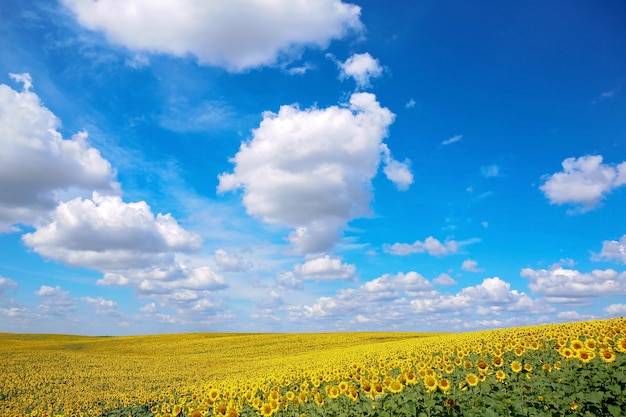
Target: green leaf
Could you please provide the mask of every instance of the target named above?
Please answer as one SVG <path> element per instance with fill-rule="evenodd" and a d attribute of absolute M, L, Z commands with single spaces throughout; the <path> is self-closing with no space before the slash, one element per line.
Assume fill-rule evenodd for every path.
<path fill-rule="evenodd" d="M 607 408 L 611 415 L 611 416 L 615 417 L 619 417 L 623 415 L 622 409 L 620 407 L 613 405 L 607 405 Z"/>

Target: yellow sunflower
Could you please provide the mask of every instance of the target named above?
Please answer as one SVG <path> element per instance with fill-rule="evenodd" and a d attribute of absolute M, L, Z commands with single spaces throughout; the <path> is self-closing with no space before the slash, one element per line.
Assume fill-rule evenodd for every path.
<path fill-rule="evenodd" d="M 399 381 L 395 380 L 388 386 L 389 391 L 390 391 L 393 393 L 398 393 L 402 391 L 404 387 Z"/>
<path fill-rule="evenodd" d="M 616 356 L 614 352 L 608 349 L 601 349 L 600 352 L 600 357 L 603 362 L 607 363 L 611 363 L 615 361 L 616 360 Z"/>
<path fill-rule="evenodd" d="M 443 393 L 447 393 L 449 390 L 451 386 L 449 379 L 443 378 L 438 383 L 439 388 Z"/>
<path fill-rule="evenodd" d="M 423 381 L 426 389 L 431 392 L 437 389 L 438 384 L 436 379 L 432 376 L 427 376 Z"/>
<path fill-rule="evenodd" d="M 577 356 L 580 361 L 584 363 L 588 363 L 595 358 L 595 354 L 594 352 L 589 350 L 584 349 L 579 351 L 578 350 Z"/>
<path fill-rule="evenodd" d="M 506 379 L 507 375 L 504 371 L 500 370 L 498 370 L 495 376 L 497 381 L 502 382 Z"/>
<path fill-rule="evenodd" d="M 477 385 L 479 382 L 479 377 L 473 373 L 468 373 L 465 379 L 468 384 L 468 385 L 472 386 L 472 387 Z"/>
<path fill-rule="evenodd" d="M 492 360 L 492 364 L 496 367 L 501 367 L 504 365 L 504 361 L 501 356 L 494 356 Z"/>

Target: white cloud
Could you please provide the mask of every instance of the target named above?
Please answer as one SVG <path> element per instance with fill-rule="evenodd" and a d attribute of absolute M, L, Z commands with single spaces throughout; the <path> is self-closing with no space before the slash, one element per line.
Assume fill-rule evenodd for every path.
<path fill-rule="evenodd" d="M 411 310 L 405 297 L 429 295 L 433 293 L 430 282 L 414 271 L 405 274 L 401 273 L 394 275 L 386 274 L 366 283 L 355 289 L 340 289 L 335 296 L 329 296 L 319 297 L 312 305 L 294 306 L 289 307 L 289 319 L 295 321 L 302 320 L 308 323 L 322 319 L 334 320 L 338 322 L 345 320 L 350 321 L 352 317 L 360 323 L 371 321 L 376 323 L 385 322 L 392 322 L 396 319 L 406 319 L 407 312 Z"/>
<path fill-rule="evenodd" d="M 497 277 L 483 279 L 482 283 L 476 286 L 463 288 L 460 292 L 454 295 L 439 295 L 436 297 L 412 300 L 411 305 L 420 313 L 431 312 L 443 313 L 453 311 L 460 311 L 465 310 L 470 312 L 475 309 L 480 315 L 491 314 L 498 314 L 504 311 L 511 312 L 524 311 L 529 313 L 538 311 L 541 306 L 527 295 L 516 290 L 511 290 L 509 283 Z"/>
<path fill-rule="evenodd" d="M 604 308 L 604 312 L 613 317 L 622 317 L 626 316 L 626 304 L 612 304 Z"/>
<path fill-rule="evenodd" d="M 166 294 L 176 290 L 207 291 L 215 291 L 225 289 L 228 285 L 223 277 L 215 272 L 209 267 L 203 267 L 189 268 L 176 263 L 162 268 L 155 267 L 142 269 L 129 269 L 119 273 L 113 272 L 108 272 L 104 274 L 103 278 L 97 281 L 97 285 L 134 286 L 139 294 L 146 296 L 152 296 L 156 294 Z"/>
<path fill-rule="evenodd" d="M 407 108 L 407 109 L 415 107 L 416 103 L 417 104 L 415 100 L 412 98 L 405 104 L 405 108 Z"/>
<path fill-rule="evenodd" d="M 312 64 L 310 63 L 306 63 L 303 65 L 286 69 L 286 72 L 290 75 L 302 75 L 309 71 L 310 70 L 315 68 L 316 67 Z"/>
<path fill-rule="evenodd" d="M 222 249 L 219 249 L 215 251 L 213 258 L 219 270 L 223 271 L 236 272 L 245 272 L 250 270 L 253 266 L 252 262 L 243 260 L 240 256 L 235 254 L 229 253 Z"/>
<path fill-rule="evenodd" d="M 96 314 L 108 314 L 115 313 L 117 308 L 117 303 L 111 300 L 107 300 L 100 296 L 95 298 L 87 296 L 88 297 L 82 297 L 81 300 L 89 304 L 95 308 Z"/>
<path fill-rule="evenodd" d="M 486 166 L 482 166 L 481 169 L 481 174 L 485 177 L 489 178 L 490 177 L 496 177 L 500 176 L 500 169 L 498 165 L 493 164 L 493 165 Z"/>
<path fill-rule="evenodd" d="M 433 279 L 433 283 L 437 285 L 444 286 L 452 286 L 457 284 L 457 283 L 449 274 L 443 273 Z"/>
<path fill-rule="evenodd" d="M 206 266 L 190 268 L 178 263 L 174 263 L 166 267 L 124 270 L 119 272 L 106 272 L 102 278 L 96 282 L 97 285 L 114 286 L 129 286 L 135 288 L 135 293 L 138 297 L 155 299 L 158 303 L 150 303 L 145 308 L 150 311 L 144 311 L 147 319 L 153 319 L 159 322 L 185 324 L 193 323 L 197 325 L 206 324 L 220 318 L 231 321 L 232 317 L 224 311 L 221 302 L 213 297 L 215 292 L 226 289 L 229 285 L 222 276 Z M 162 308 L 166 308 L 174 310 L 176 314 L 172 315 L 156 311 L 157 305 Z"/>
<path fill-rule="evenodd" d="M 581 213 L 594 208 L 606 195 L 616 188 L 626 184 L 626 161 L 616 166 L 602 163 L 603 157 L 599 155 L 588 155 L 577 158 L 567 158 L 561 163 L 564 171 L 543 177 L 547 180 L 540 188 L 552 204 L 574 204 L 582 205 Z"/>
<path fill-rule="evenodd" d="M 302 280 L 297 277 L 293 272 L 289 271 L 278 274 L 276 278 L 276 283 L 279 289 L 285 289 L 300 290 L 304 288 Z"/>
<path fill-rule="evenodd" d="M 361 32 L 360 7 L 335 0 L 298 1 L 284 0 L 246 0 L 212 1 L 181 0 L 174 2 L 146 0 L 63 0 L 64 4 L 72 11 L 81 25 L 92 30 L 103 32 L 110 42 L 122 45 L 134 51 L 164 53 L 182 57 L 188 55 L 194 55 L 201 64 L 220 66 L 232 71 L 238 71 L 274 63 L 300 55 L 303 46 L 326 47 L 332 39 L 342 38 L 352 31 Z"/>
<path fill-rule="evenodd" d="M 550 302 L 556 303 L 585 305 L 591 303 L 592 299 L 596 297 L 624 294 L 626 290 L 626 272 L 619 273 L 612 269 L 602 270 L 595 270 L 590 273 L 582 273 L 577 270 L 564 268 L 559 265 L 548 270 L 544 269 L 536 270 L 529 268 L 522 269 L 521 276 L 528 279 L 531 292 L 543 296 Z"/>
<path fill-rule="evenodd" d="M 77 308 L 75 299 L 71 298 L 68 291 L 62 290 L 60 286 L 53 287 L 42 285 L 35 293 L 36 296 L 40 297 L 40 302 L 38 306 L 39 310 L 46 314 L 56 316 L 62 316 L 68 313 L 74 312 Z"/>
<path fill-rule="evenodd" d="M 266 112 L 259 127 L 253 131 L 253 139 L 242 144 L 239 151 L 231 160 L 235 165 L 234 172 L 219 175 L 218 193 L 243 188 L 243 201 L 248 213 L 268 223 L 285 225 L 294 229 L 288 237 L 297 253 L 318 253 L 327 250 L 338 240 L 340 231 L 351 219 L 368 214 L 372 193 L 371 181 L 376 174 L 381 160 L 380 146 L 395 115 L 379 105 L 374 94 L 356 93 L 351 96 L 349 105 L 344 107 L 333 106 L 323 109 L 314 108 L 303 110 L 294 105 L 281 107 L 278 114 Z"/>
<path fill-rule="evenodd" d="M 414 181 L 414 177 L 410 169 L 411 160 L 407 159 L 403 162 L 399 162 L 393 158 L 387 145 L 383 143 L 380 145 L 383 164 L 384 164 L 383 171 L 387 178 L 394 183 L 399 191 L 406 191 Z"/>
<path fill-rule="evenodd" d="M 577 321 L 584 320 L 590 318 L 589 316 L 583 315 L 576 311 L 570 310 L 568 311 L 562 311 L 556 314 L 556 317 L 561 320 L 570 321 Z"/>
<path fill-rule="evenodd" d="M 457 134 L 442 142 L 442 145 L 447 145 L 461 141 L 463 135 Z"/>
<path fill-rule="evenodd" d="M 361 289 L 368 293 L 380 296 L 384 294 L 395 293 L 399 291 L 403 291 L 409 296 L 415 296 L 424 293 L 430 293 L 433 288 L 431 283 L 422 276 L 416 272 L 412 271 L 405 274 L 401 272 L 395 275 L 386 274 L 362 285 Z"/>
<path fill-rule="evenodd" d="M 355 289 L 339 289 L 334 296 L 325 296 L 317 298 L 313 304 L 288 307 L 288 318 L 294 322 L 317 323 L 333 323 L 339 328 L 346 324 L 357 325 L 367 324 L 367 329 L 383 329 L 404 328 L 415 323 L 420 323 L 420 329 L 436 330 L 444 326 L 448 328 L 460 328 L 491 327 L 493 323 L 487 323 L 482 316 L 488 315 L 496 317 L 501 326 L 507 323 L 522 323 L 518 318 L 520 312 L 527 314 L 542 314 L 555 311 L 552 308 L 530 298 L 527 294 L 511 289 L 510 284 L 497 277 L 487 278 L 479 285 L 464 288 L 455 295 L 442 294 L 434 290 L 432 284 L 416 272 L 401 273 L 394 275 L 386 274 L 366 283 Z"/>
<path fill-rule="evenodd" d="M 40 227 L 34 232 L 22 236 L 24 243 L 42 256 L 70 265 L 105 270 L 147 267 L 171 262 L 174 251 L 187 252 L 199 249 L 202 242 L 200 237 L 183 229 L 170 214 L 158 214 L 155 218 L 146 202 L 124 203 L 119 196 L 105 196 L 94 193 L 92 199 L 77 198 L 65 203 L 60 203 L 51 215 L 48 223 Z"/>
<path fill-rule="evenodd" d="M 353 78 L 359 88 L 365 88 L 370 86 L 370 79 L 378 77 L 382 75 L 383 69 L 378 60 L 373 58 L 369 53 L 365 53 L 361 54 L 354 54 L 348 58 L 345 62 L 338 62 L 338 65 L 341 71 L 340 75 L 340 79 Z"/>
<path fill-rule="evenodd" d="M 430 255 L 435 256 L 442 256 L 457 252 L 459 244 L 453 240 L 447 240 L 443 243 L 431 236 L 429 236 L 422 242 L 418 240 L 411 244 L 403 243 L 395 243 L 391 246 L 387 245 L 383 248 L 387 252 L 396 255 L 407 255 L 415 253 L 422 253 L 426 252 Z"/>
<path fill-rule="evenodd" d="M 25 92 L 29 91 L 32 87 L 33 86 L 32 82 L 32 78 L 29 73 L 23 73 L 19 74 L 13 73 L 9 73 L 10 78 L 14 80 L 15 82 L 23 84 L 23 88 L 24 92 Z"/>
<path fill-rule="evenodd" d="M 0 296 L 2 296 L 6 290 L 11 289 L 16 289 L 17 287 L 17 283 L 11 279 L 0 276 Z"/>
<path fill-rule="evenodd" d="M 116 174 L 109 162 L 101 157 L 99 151 L 89 146 L 86 132 L 78 133 L 70 139 L 64 139 L 58 131 L 61 122 L 51 111 L 42 105 L 38 96 L 29 90 L 32 86 L 31 77 L 27 74 L 12 74 L 12 78 L 24 83 L 24 91 L 18 92 L 5 85 L 0 83 L 0 176 L 0 232 L 13 230 L 12 225 L 18 223 L 33 225 L 38 218 L 55 207 L 61 194 L 74 196 L 88 194 L 95 190 L 108 194 L 120 194 L 119 184 L 115 180 Z"/>
<path fill-rule="evenodd" d="M 467 259 L 463 261 L 461 268 L 463 270 L 471 272 L 480 272 L 483 270 L 478 268 L 478 264 L 477 261 L 471 259 Z"/>
<path fill-rule="evenodd" d="M 601 260 L 615 260 L 626 264 L 626 235 L 623 235 L 619 241 L 612 240 L 602 241 L 602 249 L 600 253 L 592 255 L 592 260 L 598 261 Z"/>
<path fill-rule="evenodd" d="M 258 302 L 257 307 L 263 309 L 267 312 L 271 311 L 271 309 L 278 307 L 284 304 L 284 301 L 281 296 L 278 292 L 272 290 L 264 297 Z"/>
<path fill-rule="evenodd" d="M 327 255 L 325 256 L 310 260 L 302 264 L 298 264 L 294 266 L 294 272 L 299 275 L 302 279 L 326 281 L 353 279 L 356 269 L 354 265 L 342 263 L 342 259 L 339 257 L 331 257 Z"/>

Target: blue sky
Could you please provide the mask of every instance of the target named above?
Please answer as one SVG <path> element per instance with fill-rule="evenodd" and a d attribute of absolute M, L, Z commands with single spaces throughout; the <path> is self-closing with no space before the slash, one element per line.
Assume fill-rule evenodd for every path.
<path fill-rule="evenodd" d="M 8 1 L 0 7 L 0 331 L 112 335 L 197 331 L 295 332 L 376 330 L 459 331 L 624 316 L 626 309 L 626 7 L 622 1 L 481 2 L 304 0 L 300 1 L 241 0 L 224 2 L 117 0 Z"/>

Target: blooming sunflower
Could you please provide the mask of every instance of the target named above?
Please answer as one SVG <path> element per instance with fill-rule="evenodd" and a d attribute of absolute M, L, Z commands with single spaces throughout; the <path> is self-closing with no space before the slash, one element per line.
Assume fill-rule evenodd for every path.
<path fill-rule="evenodd" d="M 413 384 L 417 383 L 417 378 L 414 372 L 413 371 L 409 371 L 406 375 L 406 383 L 409 384 Z"/>
<path fill-rule="evenodd" d="M 595 356 L 595 352 L 588 350 L 584 349 L 579 351 L 578 352 L 577 356 L 580 361 L 584 363 L 588 363 L 592 360 L 593 360 Z"/>
<path fill-rule="evenodd" d="M 267 417 L 272 415 L 274 411 L 271 404 L 267 403 L 264 403 L 259 411 L 261 415 Z"/>
<path fill-rule="evenodd" d="M 504 371 L 500 370 L 498 370 L 495 376 L 497 381 L 502 382 L 506 379 L 507 375 Z"/>
<path fill-rule="evenodd" d="M 600 357 L 603 362 L 607 363 L 611 363 L 615 361 L 616 357 L 615 353 L 611 350 L 607 349 L 601 349 L 600 352 Z"/>
<path fill-rule="evenodd" d="M 504 365 L 504 361 L 501 356 L 495 356 L 492 358 L 492 362 L 495 367 L 501 367 Z"/>
<path fill-rule="evenodd" d="M 515 360 L 513 361 L 512 361 L 510 366 L 512 371 L 517 373 L 521 372 L 522 368 L 522 364 L 519 361 Z"/>
<path fill-rule="evenodd" d="M 389 391 L 390 391 L 393 393 L 398 393 L 402 391 L 403 390 L 403 386 L 399 381 L 395 380 L 388 386 Z"/>
<path fill-rule="evenodd" d="M 586 348 L 590 350 L 595 350 L 597 345 L 597 341 L 595 339 L 591 338 L 587 339 L 586 339 L 584 343 Z"/>
<path fill-rule="evenodd" d="M 331 398 L 335 399 L 336 398 L 339 396 L 340 392 L 339 388 L 336 386 L 332 386 L 328 387 L 327 385 L 327 389 L 326 389 L 328 397 Z"/>
<path fill-rule="evenodd" d="M 471 386 L 475 386 L 477 385 L 479 381 L 479 377 L 473 373 L 468 373 L 465 378 L 467 383 Z"/>
<path fill-rule="evenodd" d="M 435 378 L 432 376 L 428 376 L 423 380 L 425 388 L 429 391 L 433 391 L 437 389 L 438 384 L 436 378 Z"/>
<path fill-rule="evenodd" d="M 449 379 L 443 378 L 438 383 L 439 388 L 443 393 L 447 393 L 449 390 L 451 386 Z"/>

